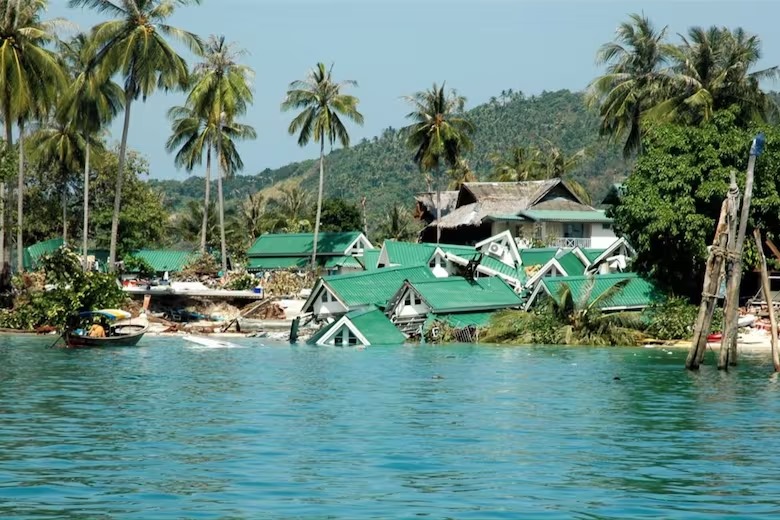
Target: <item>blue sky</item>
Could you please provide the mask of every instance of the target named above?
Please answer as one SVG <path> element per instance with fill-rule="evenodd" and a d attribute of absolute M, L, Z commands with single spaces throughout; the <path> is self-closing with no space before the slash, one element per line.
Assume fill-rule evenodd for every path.
<path fill-rule="evenodd" d="M 258 140 L 240 145 L 246 174 L 317 156 L 316 146 L 300 149 L 286 130 L 292 115 L 278 110 L 289 82 L 302 77 L 317 62 L 333 63 L 336 79 L 356 79 L 360 86 L 352 92 L 361 99 L 360 109 L 366 119 L 363 127 L 350 127 L 354 144 L 364 137 L 372 137 L 388 126 L 401 127 L 408 111 L 401 97 L 443 80 L 467 97 L 472 107 L 509 88 L 531 94 L 560 89 L 582 90 L 599 71 L 594 58 L 599 45 L 612 39 L 616 26 L 631 12 L 644 12 L 659 26 L 668 25 L 672 37 L 693 25 L 741 27 L 760 35 L 764 43 L 764 66 L 780 64 L 780 34 L 775 30 L 780 13 L 779 1 L 709 1 L 535 0 L 202 0 L 202 5 L 179 8 L 170 23 L 202 35 L 222 34 L 250 52 L 245 61 L 256 71 L 255 102 L 244 119 L 258 130 Z M 129 145 L 149 158 L 152 178 L 185 179 L 188 173 L 176 169 L 163 147 L 171 127 L 164 114 L 170 106 L 183 102 L 182 94 L 155 93 L 146 103 L 133 105 Z M 85 30 L 101 19 L 94 12 L 66 8 L 67 0 L 50 0 L 49 17 L 66 17 Z M 112 137 L 118 140 L 121 133 L 121 118 L 112 127 Z"/>

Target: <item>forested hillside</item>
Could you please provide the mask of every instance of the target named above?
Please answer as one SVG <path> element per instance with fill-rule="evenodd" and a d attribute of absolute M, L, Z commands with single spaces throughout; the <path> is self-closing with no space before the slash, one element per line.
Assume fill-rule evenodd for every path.
<path fill-rule="evenodd" d="M 544 145 L 550 143 L 570 154 L 585 148 L 589 154 L 571 174 L 586 186 L 597 202 L 609 184 L 626 175 L 627 166 L 621 158 L 619 146 L 611 145 L 598 137 L 598 117 L 586 108 L 582 94 L 567 91 L 549 92 L 529 97 L 509 91 L 473 109 L 468 114 L 476 127 L 473 150 L 465 157 L 480 180 L 488 180 L 493 167 L 491 160 L 496 154 L 507 153 L 513 146 Z M 367 196 L 369 214 L 381 214 L 395 202 L 411 207 L 413 193 L 426 189 L 425 181 L 412 160 L 412 154 L 405 144 L 403 135 L 398 129 L 388 128 L 380 136 L 354 144 L 351 148 L 334 151 L 326 157 L 326 197 L 339 197 L 358 203 L 363 195 Z M 286 179 L 300 179 L 303 187 L 312 191 L 316 189 L 316 161 L 304 161 L 273 170 L 268 169 L 255 175 L 241 175 L 227 182 L 225 186 L 226 199 L 235 202 Z M 189 200 L 202 198 L 204 189 L 201 177 L 193 177 L 183 181 L 149 181 L 153 186 L 165 193 L 166 199 L 174 208 L 181 208 Z"/>

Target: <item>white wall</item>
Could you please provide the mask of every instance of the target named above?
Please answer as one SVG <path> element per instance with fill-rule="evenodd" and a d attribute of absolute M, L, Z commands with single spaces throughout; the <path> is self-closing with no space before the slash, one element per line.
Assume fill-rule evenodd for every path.
<path fill-rule="evenodd" d="M 603 224 L 595 223 L 590 225 L 591 233 L 591 248 L 605 249 L 611 246 L 618 239 L 615 235 L 612 229 L 605 229 Z"/>

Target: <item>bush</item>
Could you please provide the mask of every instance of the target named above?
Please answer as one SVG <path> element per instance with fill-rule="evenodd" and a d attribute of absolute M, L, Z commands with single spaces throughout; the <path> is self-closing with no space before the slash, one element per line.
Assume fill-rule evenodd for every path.
<path fill-rule="evenodd" d="M 257 278 L 246 272 L 238 272 L 230 275 L 230 279 L 225 286 L 226 289 L 240 291 L 251 290 L 255 288 L 258 282 Z"/>
<path fill-rule="evenodd" d="M 646 309 L 643 315 L 643 319 L 647 324 L 647 334 L 656 339 L 663 340 L 690 339 L 693 334 L 693 328 L 698 314 L 699 306 L 690 304 L 687 299 L 679 297 L 670 297 L 663 302 L 652 306 Z M 717 308 L 713 317 L 712 330 L 716 331 L 722 328 L 722 310 Z"/>
<path fill-rule="evenodd" d="M 154 269 L 145 259 L 129 255 L 128 255 L 123 258 L 123 271 L 127 273 L 134 273 L 143 278 L 153 277 L 156 273 Z"/>
<path fill-rule="evenodd" d="M 191 260 L 175 278 L 182 280 L 182 281 L 195 280 L 205 277 L 216 277 L 219 271 L 219 267 L 213 255 L 207 252 L 199 255 Z"/>
<path fill-rule="evenodd" d="M 79 257 L 67 248 L 62 247 L 41 260 L 41 271 L 34 273 L 23 273 L 15 276 L 13 282 L 16 293 L 13 309 L 0 311 L 0 327 L 29 330 L 45 325 L 61 327 L 66 323 L 69 317 L 78 312 L 92 309 L 122 307 L 126 302 L 126 296 L 113 275 L 94 272 L 84 272 Z"/>

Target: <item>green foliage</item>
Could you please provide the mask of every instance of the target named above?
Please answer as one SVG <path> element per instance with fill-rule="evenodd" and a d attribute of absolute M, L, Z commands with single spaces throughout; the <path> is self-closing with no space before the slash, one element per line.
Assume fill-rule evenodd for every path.
<path fill-rule="evenodd" d="M 553 142 L 569 158 L 584 149 L 589 150 L 587 155 L 566 174 L 582 183 L 593 196 L 594 201 L 599 201 L 613 183 L 623 179 L 631 166 L 621 158 L 619 147 L 600 140 L 598 134 L 599 122 L 597 114 L 587 108 L 582 94 L 562 90 L 528 97 L 519 92 L 506 91 L 486 103 L 467 111 L 466 115 L 475 127 L 472 150 L 463 156 L 478 179 L 487 180 L 493 171 L 495 154 L 504 154 L 516 146 L 539 146 L 547 148 L 547 141 Z M 394 204 L 407 209 L 413 206 L 412 194 L 426 189 L 424 178 L 410 156 L 404 133 L 395 128 L 388 128 L 372 139 L 365 139 L 347 149 L 337 149 L 328 154 L 326 161 L 325 197 L 357 201 L 366 196 L 370 234 L 374 234 Z M 300 187 L 311 193 L 316 192 L 318 171 L 316 161 L 308 160 L 272 170 L 267 169 L 255 175 L 236 176 L 225 181 L 226 204 L 234 206 L 251 194 L 288 179 L 302 179 Z M 148 184 L 164 193 L 169 206 L 180 212 L 191 198 L 201 201 L 204 195 L 203 178 L 191 177 L 183 181 L 150 180 Z M 212 194 L 217 184 L 212 181 Z"/>
<path fill-rule="evenodd" d="M 672 297 L 661 303 L 652 306 L 644 311 L 643 318 L 647 325 L 646 333 L 653 338 L 663 340 L 688 339 L 693 336 L 693 327 L 699 311 L 699 306 L 690 304 L 685 298 Z M 722 309 L 718 308 L 713 316 L 712 327 L 713 332 L 721 329 L 722 323 Z"/>
<path fill-rule="evenodd" d="M 322 204 L 321 227 L 322 231 L 329 232 L 341 232 L 362 230 L 362 217 L 360 209 L 354 204 L 352 204 L 342 199 L 326 199 Z"/>
<path fill-rule="evenodd" d="M 746 130 L 737 127 L 734 112 L 722 111 L 715 114 L 711 121 L 694 127 L 677 124 L 668 124 L 655 127 L 647 134 L 644 153 L 639 158 L 634 172 L 625 184 L 625 195 L 613 212 L 617 232 L 626 236 L 637 252 L 634 268 L 652 278 L 666 291 L 697 301 L 700 295 L 708 246 L 712 240 L 722 201 L 727 193 L 730 172 L 737 172 L 738 183 L 743 187 L 751 141 L 759 129 Z M 756 163 L 753 199 L 748 234 L 754 225 L 774 234 L 780 229 L 780 178 L 775 173 L 780 170 L 780 131 L 772 127 L 763 129 L 767 137 L 766 150 Z"/>
<path fill-rule="evenodd" d="M 114 308 L 123 306 L 126 301 L 126 296 L 113 275 L 94 272 L 83 273 L 80 258 L 67 248 L 61 248 L 41 260 L 41 273 L 23 273 L 16 276 L 14 282 L 16 293 L 13 309 L 0 312 L 0 327 L 30 330 L 40 326 L 47 325 L 60 327 L 64 325 L 70 316 L 77 312 L 102 308 Z"/>
<path fill-rule="evenodd" d="M 236 275 L 232 275 L 230 280 L 225 287 L 227 289 L 241 291 L 250 290 L 254 289 L 258 282 L 256 278 L 253 275 L 246 272 L 241 273 Z"/>
<path fill-rule="evenodd" d="M 123 259 L 124 271 L 128 273 L 135 273 L 142 277 L 150 277 L 155 275 L 156 273 L 154 269 L 145 259 L 127 254 Z"/>

